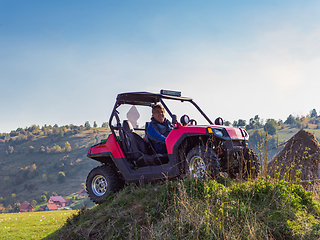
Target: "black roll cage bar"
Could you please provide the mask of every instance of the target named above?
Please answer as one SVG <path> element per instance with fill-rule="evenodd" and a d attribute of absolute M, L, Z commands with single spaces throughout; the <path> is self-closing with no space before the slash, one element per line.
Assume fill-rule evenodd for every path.
<path fill-rule="evenodd" d="M 149 106 L 151 107 L 157 103 L 160 102 L 172 119 L 173 115 L 170 110 L 164 102 L 163 99 L 177 100 L 182 102 L 187 101 L 193 104 L 196 108 L 209 123 L 211 126 L 214 123 L 210 119 L 202 110 L 193 100 L 192 98 L 174 96 L 162 94 L 158 94 L 146 92 L 129 92 L 127 93 L 122 93 L 118 94 L 116 101 L 109 120 L 109 126 L 113 134 L 116 135 L 114 130 L 118 130 L 121 128 L 121 124 L 119 116 L 119 112 L 117 110 L 118 107 L 124 104 L 132 105 Z M 117 126 L 115 127 L 111 124 L 114 116 L 116 118 Z M 120 141 L 116 138 L 118 142 Z"/>

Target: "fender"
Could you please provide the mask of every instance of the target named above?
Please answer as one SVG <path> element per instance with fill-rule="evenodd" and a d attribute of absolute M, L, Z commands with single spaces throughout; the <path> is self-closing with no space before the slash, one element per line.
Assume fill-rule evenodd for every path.
<path fill-rule="evenodd" d="M 235 140 L 248 140 L 249 136 L 245 130 L 238 128 L 230 127 L 226 126 L 212 125 L 188 125 L 186 126 L 179 126 L 178 128 L 174 128 L 169 134 L 166 139 L 167 151 L 169 155 L 174 155 L 174 150 L 181 142 L 184 139 L 188 136 L 212 135 L 225 142 L 228 143 L 229 148 L 233 148 L 232 142 Z"/>
<path fill-rule="evenodd" d="M 117 159 L 120 158 L 125 158 L 125 156 L 119 144 L 116 140 L 113 134 L 110 134 L 107 139 L 106 142 L 102 142 L 91 147 L 90 148 L 87 155 L 88 157 L 93 159 L 96 160 L 94 157 L 95 155 L 99 155 L 100 156 L 103 154 L 110 156 L 112 155 L 112 157 Z"/>
<path fill-rule="evenodd" d="M 206 134 L 206 130 L 207 126 L 197 125 L 188 125 L 186 126 L 181 126 L 177 128 L 172 129 L 172 130 L 169 134 L 166 139 L 166 143 L 167 149 L 168 154 L 173 154 L 173 149 L 177 142 L 181 137 L 182 135 L 187 134 L 192 134 L 197 135 L 202 134 Z"/>

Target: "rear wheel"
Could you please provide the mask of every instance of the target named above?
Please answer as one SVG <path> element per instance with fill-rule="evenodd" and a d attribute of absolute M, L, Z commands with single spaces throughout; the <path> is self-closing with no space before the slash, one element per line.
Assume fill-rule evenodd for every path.
<path fill-rule="evenodd" d="M 92 201 L 99 204 L 103 202 L 104 198 L 111 192 L 115 192 L 122 188 L 123 184 L 118 174 L 114 169 L 107 165 L 103 165 L 105 166 L 100 166 L 93 169 L 91 171 L 87 176 L 86 185 L 87 192 L 89 196 Z"/>
<path fill-rule="evenodd" d="M 220 166 L 217 155 L 216 154 L 213 149 L 209 148 L 205 146 L 199 146 L 192 148 L 187 155 L 187 158 L 185 164 L 185 172 L 192 177 L 205 177 L 206 175 L 207 174 L 213 178 L 215 178 L 219 175 L 220 171 Z"/>

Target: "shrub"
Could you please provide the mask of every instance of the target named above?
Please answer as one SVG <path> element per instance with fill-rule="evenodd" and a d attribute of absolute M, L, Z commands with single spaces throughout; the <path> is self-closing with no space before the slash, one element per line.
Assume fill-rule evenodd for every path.
<path fill-rule="evenodd" d="M 60 171 L 58 174 L 58 176 L 57 180 L 60 184 L 61 183 L 65 182 L 66 178 L 66 176 L 64 172 Z"/>

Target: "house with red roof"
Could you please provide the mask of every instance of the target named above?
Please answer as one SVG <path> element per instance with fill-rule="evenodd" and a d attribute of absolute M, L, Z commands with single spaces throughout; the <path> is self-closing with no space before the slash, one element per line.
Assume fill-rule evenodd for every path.
<path fill-rule="evenodd" d="M 63 197 L 59 196 L 51 196 L 48 201 L 49 204 L 54 204 L 58 207 L 65 207 L 66 205 L 66 201 Z"/>
<path fill-rule="evenodd" d="M 81 189 L 78 193 L 78 197 L 82 198 L 83 197 L 87 197 L 87 192 L 83 189 Z"/>
<path fill-rule="evenodd" d="M 35 209 L 34 208 L 31 204 L 26 201 L 24 202 L 19 206 L 20 210 L 20 212 L 31 212 Z"/>
<path fill-rule="evenodd" d="M 57 205 L 53 204 L 48 204 L 47 206 L 46 204 L 45 211 L 49 211 L 58 210 L 58 209 Z"/>
<path fill-rule="evenodd" d="M 65 197 L 66 205 L 64 206 L 69 206 L 74 203 L 72 199 L 66 199 Z"/>

